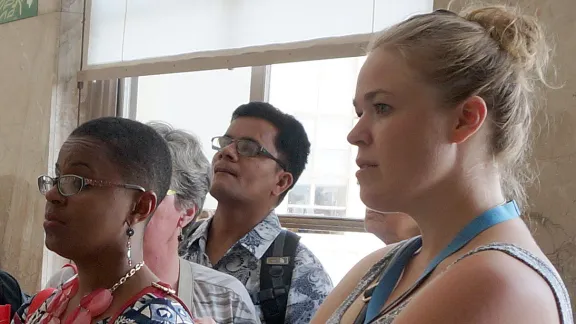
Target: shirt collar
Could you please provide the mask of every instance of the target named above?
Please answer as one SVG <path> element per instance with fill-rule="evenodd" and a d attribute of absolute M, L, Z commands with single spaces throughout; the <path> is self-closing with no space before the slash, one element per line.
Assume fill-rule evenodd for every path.
<path fill-rule="evenodd" d="M 258 259 L 260 259 L 276 238 L 282 229 L 279 219 L 275 212 L 271 211 L 269 215 L 237 242 L 241 245 Z"/>
<path fill-rule="evenodd" d="M 192 234 L 187 244 L 187 248 L 189 249 L 194 243 L 202 238 L 206 241 L 208 237 L 208 231 L 210 224 L 212 220 L 212 216 L 201 223 L 198 227 Z"/>
<path fill-rule="evenodd" d="M 240 245 L 250 252 L 255 258 L 260 259 L 276 238 L 282 229 L 279 219 L 275 212 L 271 211 L 264 220 L 259 223 L 249 232 L 236 243 Z M 189 248 L 197 241 L 198 241 L 202 238 L 205 242 L 208 237 L 208 232 L 212 218 L 210 218 L 202 223 L 191 236 L 187 246 Z"/>

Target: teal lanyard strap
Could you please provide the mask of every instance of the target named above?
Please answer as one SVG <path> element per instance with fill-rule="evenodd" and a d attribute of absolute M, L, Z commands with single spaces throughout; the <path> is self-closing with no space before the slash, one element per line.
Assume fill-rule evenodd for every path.
<path fill-rule="evenodd" d="M 493 208 L 485 212 L 466 225 L 456 236 L 449 245 L 445 248 L 432 260 L 423 273 L 416 282 L 417 284 L 423 280 L 445 259 L 459 250 L 481 233 L 490 228 L 500 223 L 516 218 L 520 216 L 520 211 L 517 205 L 513 200 L 509 202 Z M 388 269 L 381 279 L 373 293 L 372 297 L 369 302 L 366 315 L 364 322 L 366 324 L 374 320 L 380 313 L 380 311 L 392 292 L 403 270 L 413 255 L 421 246 L 422 241 L 420 239 L 410 247 L 402 257 L 397 258 L 395 263 L 388 266 Z"/>

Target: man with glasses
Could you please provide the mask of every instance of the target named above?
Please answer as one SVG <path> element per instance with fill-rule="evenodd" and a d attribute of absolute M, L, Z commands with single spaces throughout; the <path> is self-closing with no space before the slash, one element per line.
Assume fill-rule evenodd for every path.
<path fill-rule="evenodd" d="M 178 295 L 194 314 L 199 317 L 211 318 L 218 323 L 260 323 L 254 307 L 247 290 L 236 278 L 201 265 L 187 261 L 178 257 L 178 246 L 184 228 L 193 224 L 200 213 L 210 186 L 212 173 L 210 163 L 202 151 L 202 146 L 196 137 L 184 131 L 172 128 L 170 125 L 158 122 L 148 123 L 167 142 L 172 158 L 172 170 L 171 187 L 166 196 L 159 205 L 147 226 L 144 235 L 144 260 L 148 266 L 161 280 L 175 288 Z M 67 267 L 52 277 L 48 286 L 56 287 L 74 275 L 73 268 Z"/>
<path fill-rule="evenodd" d="M 332 289 L 332 282 L 320 262 L 309 249 L 299 242 L 299 237 L 281 228 L 279 220 L 274 211 L 303 172 L 310 152 L 310 144 L 302 124 L 293 117 L 266 103 L 253 102 L 237 108 L 232 116 L 231 124 L 224 135 L 212 139 L 212 146 L 217 151 L 212 163 L 214 174 L 210 193 L 219 202 L 214 216 L 200 225 L 181 246 L 181 254 L 187 259 L 235 276 L 243 283 L 249 291 L 263 323 L 309 323 L 316 310 Z"/>

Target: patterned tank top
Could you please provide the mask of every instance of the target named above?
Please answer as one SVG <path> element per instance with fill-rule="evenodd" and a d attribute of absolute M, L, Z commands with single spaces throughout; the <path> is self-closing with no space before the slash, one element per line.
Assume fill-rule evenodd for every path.
<path fill-rule="evenodd" d="M 561 278 L 556 270 L 530 252 L 515 245 L 504 243 L 493 243 L 476 248 L 464 255 L 455 262 L 456 263 L 469 256 L 484 251 L 491 250 L 500 251 L 522 262 L 537 272 L 546 281 L 553 291 L 560 316 L 561 324 L 573 324 L 572 310 L 569 296 L 566 288 Z M 401 243 L 381 260 L 374 265 L 364 276 L 348 298 L 344 301 L 327 322 L 327 324 L 339 324 L 342 317 L 355 300 L 379 277 L 388 266 L 390 261 L 401 245 Z M 379 324 L 391 324 L 394 320 L 410 302 L 411 298 L 407 298 L 388 313 L 382 315 L 371 323 Z"/>

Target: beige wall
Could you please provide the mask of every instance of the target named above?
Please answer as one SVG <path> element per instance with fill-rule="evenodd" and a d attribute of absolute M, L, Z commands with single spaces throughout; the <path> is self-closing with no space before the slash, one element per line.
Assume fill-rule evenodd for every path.
<path fill-rule="evenodd" d="M 555 38 L 557 56 L 554 61 L 557 67 L 559 79 L 564 85 L 561 90 L 547 90 L 543 112 L 549 121 L 549 127 L 544 127 L 535 144 L 536 167 L 540 174 L 540 183 L 530 188 L 531 208 L 531 221 L 534 226 L 536 238 L 557 267 L 565 282 L 572 298 L 573 307 L 575 306 L 576 288 L 576 134 L 576 61 L 574 60 L 576 51 L 576 22 L 573 17 L 576 12 L 576 0 L 523 0 L 532 8 L 538 8 L 541 18 Z M 542 125 L 547 125 L 543 114 L 539 120 Z"/>
<path fill-rule="evenodd" d="M 529 188 L 530 202 L 530 220 L 535 232 L 536 239 L 555 264 L 563 278 L 572 296 L 576 296 L 576 150 L 576 63 L 574 59 L 576 51 L 576 21 L 572 18 L 576 10 L 576 0 L 518 0 L 519 5 L 529 13 L 538 12 L 540 19 L 547 27 L 549 34 L 555 37 L 556 53 L 555 63 L 559 72 L 559 80 L 566 84 L 559 90 L 549 90 L 545 92 L 544 115 L 539 116 L 539 125 L 545 125 L 548 118 L 550 127 L 544 127 L 540 137 L 536 140 L 535 147 L 536 166 L 540 173 L 539 183 Z M 450 0 L 435 0 L 435 8 L 445 8 Z"/>
<path fill-rule="evenodd" d="M 43 231 L 42 227 L 44 202 L 37 190 L 36 176 L 48 172 L 61 141 L 78 122 L 78 94 L 75 76 L 81 65 L 83 0 L 41 0 L 38 17 L 36 17 L 0 25 L 0 240 L 0 267 L 17 277 L 27 291 L 32 292 L 40 285 L 42 268 L 50 265 L 51 258 L 43 258 Z"/>

